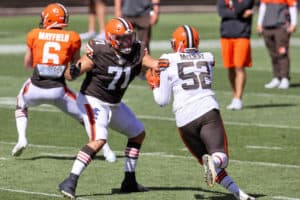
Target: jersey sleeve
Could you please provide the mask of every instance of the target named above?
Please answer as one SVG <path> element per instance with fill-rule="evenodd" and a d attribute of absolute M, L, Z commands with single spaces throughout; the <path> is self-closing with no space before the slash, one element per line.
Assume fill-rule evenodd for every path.
<path fill-rule="evenodd" d="M 204 56 L 207 61 L 208 63 L 209 61 L 209 63 L 212 67 L 215 66 L 215 59 L 213 54 L 209 52 L 204 52 Z"/>
<path fill-rule="evenodd" d="M 35 40 L 36 29 L 31 30 L 27 35 L 26 40 L 27 47 L 28 46 L 31 50 L 33 48 L 34 38 Z"/>
<path fill-rule="evenodd" d="M 82 44 L 79 34 L 73 31 L 71 32 L 72 42 L 72 51 L 75 52 L 79 49 L 80 49 Z"/>
<path fill-rule="evenodd" d="M 168 72 L 167 67 L 169 67 L 170 62 L 167 54 L 164 54 L 160 57 L 159 62 L 159 67 L 161 68 L 160 75 L 160 85 L 158 88 L 154 88 L 153 91 L 154 98 L 155 102 L 161 106 L 165 106 L 169 104 L 172 95 L 172 91 L 171 84 L 168 78 Z"/>

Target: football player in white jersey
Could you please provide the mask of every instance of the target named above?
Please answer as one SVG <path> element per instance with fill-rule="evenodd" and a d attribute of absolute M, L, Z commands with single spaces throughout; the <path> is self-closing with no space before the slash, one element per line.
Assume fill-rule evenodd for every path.
<path fill-rule="evenodd" d="M 188 149 L 204 167 L 205 175 L 205 182 L 211 187 L 216 182 L 232 193 L 237 200 L 254 200 L 255 198 L 247 194 L 240 189 L 227 174 L 225 169 L 228 164 L 228 152 L 226 135 L 219 109 L 219 106 L 211 87 L 214 62 L 214 56 L 209 52 L 201 52 L 198 50 L 199 40 L 199 35 L 195 28 L 188 25 L 178 26 L 173 34 L 171 42 L 174 53 L 163 54 L 160 58 L 159 63 L 160 71 L 148 70 L 146 76 L 148 83 L 153 92 L 154 98 L 157 104 L 164 106 L 169 103 L 173 92 L 173 110 L 175 117 L 177 126 L 182 139 Z"/>

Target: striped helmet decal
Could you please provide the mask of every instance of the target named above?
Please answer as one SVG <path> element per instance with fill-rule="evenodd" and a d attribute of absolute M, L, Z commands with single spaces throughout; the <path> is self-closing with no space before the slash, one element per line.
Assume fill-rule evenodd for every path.
<path fill-rule="evenodd" d="M 187 48 L 193 48 L 195 46 L 194 42 L 194 38 L 193 34 L 192 29 L 191 27 L 187 25 L 183 25 L 183 27 L 185 31 L 187 38 Z"/>
<path fill-rule="evenodd" d="M 117 19 L 122 23 L 126 30 L 126 32 L 132 32 L 132 30 L 131 26 L 128 22 L 128 21 L 123 18 L 119 17 Z"/>

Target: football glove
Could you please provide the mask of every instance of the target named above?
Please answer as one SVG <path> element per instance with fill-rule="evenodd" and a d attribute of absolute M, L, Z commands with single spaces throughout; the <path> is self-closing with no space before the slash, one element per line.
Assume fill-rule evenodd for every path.
<path fill-rule="evenodd" d="M 78 63 L 78 67 L 76 64 L 71 64 L 70 69 L 70 73 L 72 80 L 74 80 L 80 75 L 81 67 L 81 63 Z"/>
<path fill-rule="evenodd" d="M 152 69 L 148 69 L 145 76 L 146 76 L 147 81 L 150 88 L 152 90 L 157 87 L 159 87 L 160 83 L 160 77 L 159 72 Z"/>

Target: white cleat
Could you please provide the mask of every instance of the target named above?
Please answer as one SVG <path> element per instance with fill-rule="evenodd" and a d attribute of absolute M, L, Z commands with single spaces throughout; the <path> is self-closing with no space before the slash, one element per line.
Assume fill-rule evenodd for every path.
<path fill-rule="evenodd" d="M 212 187 L 214 185 L 216 177 L 216 173 L 213 161 L 211 156 L 207 154 L 205 154 L 202 156 L 202 160 L 204 168 L 205 173 L 204 177 L 205 181 L 209 187 Z"/>
<path fill-rule="evenodd" d="M 110 151 L 103 153 L 106 161 L 110 163 L 116 162 L 117 159 L 115 153 L 111 151 Z"/>
<path fill-rule="evenodd" d="M 289 80 L 286 78 L 282 78 L 278 87 L 280 89 L 288 89 L 289 87 Z"/>
<path fill-rule="evenodd" d="M 247 194 L 241 190 L 238 191 L 240 192 L 234 193 L 234 195 L 237 200 L 255 200 L 255 198 Z"/>
<path fill-rule="evenodd" d="M 239 99 L 235 98 L 233 98 L 231 102 L 226 108 L 229 110 L 241 110 L 243 106 L 242 103 L 243 102 Z"/>
<path fill-rule="evenodd" d="M 265 86 L 264 87 L 268 89 L 276 88 L 279 87 L 280 83 L 281 83 L 279 79 L 277 78 L 273 78 L 269 83 L 265 84 Z"/>
<path fill-rule="evenodd" d="M 27 146 L 28 143 L 27 140 L 26 141 L 18 142 L 14 147 L 12 151 L 12 156 L 15 156 L 16 157 L 21 155 L 23 151 Z"/>

